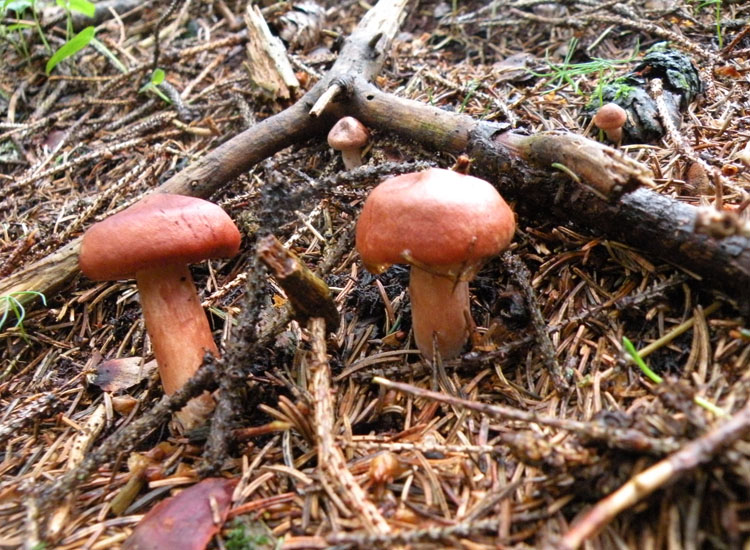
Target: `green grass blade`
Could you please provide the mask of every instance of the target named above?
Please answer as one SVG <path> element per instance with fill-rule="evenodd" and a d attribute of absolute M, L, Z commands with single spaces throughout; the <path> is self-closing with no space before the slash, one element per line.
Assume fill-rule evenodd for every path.
<path fill-rule="evenodd" d="M 16 325 L 15 323 L 14 328 L 21 326 L 25 318 L 25 314 L 26 312 L 24 307 L 16 298 L 11 298 L 12 302 L 11 301 L 13 311 L 16 316 L 17 320 Z"/>
<path fill-rule="evenodd" d="M 126 73 L 128 69 L 107 46 L 96 39 L 97 38 L 91 38 L 91 46 L 93 47 L 100 53 L 109 59 L 116 68 L 122 73 Z"/>
<path fill-rule="evenodd" d="M 643 360 L 633 344 L 627 337 L 623 336 L 623 346 L 636 364 L 649 379 L 655 383 L 659 384 L 663 382 L 663 378 L 653 372 Z M 704 398 L 696 395 L 693 399 L 694 403 L 720 417 L 727 416 L 727 413 L 721 408 Z"/>
<path fill-rule="evenodd" d="M 4 311 L 0 317 L 0 330 L 5 325 L 11 311 L 16 317 L 17 321 L 13 328 L 20 327 L 23 333 L 23 328 L 22 324 L 24 320 L 26 311 L 24 307 L 16 297 L 26 295 L 34 295 L 40 297 L 44 306 L 47 306 L 46 298 L 43 293 L 36 291 L 18 291 L 8 295 L 0 296 L 0 307 Z"/>
<path fill-rule="evenodd" d="M 623 336 L 623 346 L 636 364 L 649 379 L 655 383 L 659 384 L 664 380 L 653 371 L 648 366 L 640 356 L 640 355 L 631 341 L 627 337 Z"/>
<path fill-rule="evenodd" d="M 89 45 L 95 34 L 95 27 L 89 26 L 79 32 L 57 50 L 48 61 L 45 69 L 48 76 L 56 65 L 62 61 L 74 55 Z"/>
<path fill-rule="evenodd" d="M 0 330 L 3 327 L 9 315 L 10 311 L 10 308 L 7 304 L 4 309 L 4 311 L 2 317 L 0 317 Z M 0 300 L 3 300 L 7 297 L 0 297 Z"/>
<path fill-rule="evenodd" d="M 721 408 L 715 405 L 711 402 L 699 396 L 694 396 L 694 403 L 700 406 L 716 415 L 720 417 L 727 416 L 727 413 Z"/>

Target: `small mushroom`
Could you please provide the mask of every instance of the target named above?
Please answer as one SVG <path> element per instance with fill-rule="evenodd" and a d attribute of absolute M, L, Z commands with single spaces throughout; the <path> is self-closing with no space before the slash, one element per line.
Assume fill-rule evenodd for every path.
<path fill-rule="evenodd" d="M 366 267 L 374 273 L 381 273 L 394 263 L 408 263 L 412 266 L 409 287 L 412 309 L 412 322 L 416 344 L 425 358 L 433 360 L 433 337 L 441 357 L 446 359 L 458 356 L 474 326 L 470 313 L 468 284 L 486 258 L 496 255 L 510 244 L 515 228 L 514 216 L 508 205 L 491 184 L 483 180 L 443 169 L 430 169 L 422 172 L 406 174 L 385 180 L 373 190 L 365 202 L 356 228 L 356 246 Z"/>
<path fill-rule="evenodd" d="M 80 271 L 93 280 L 117 280 L 136 277 L 147 330 L 150 336 L 165 392 L 170 395 L 183 386 L 201 365 L 205 352 L 218 353 L 207 319 L 200 302 L 188 265 L 207 259 L 231 257 L 238 254 L 241 236 L 230 217 L 217 205 L 200 199 L 179 195 L 153 194 L 130 207 L 90 227 L 83 236 L 79 261 Z M 203 422 L 214 405 L 210 395 L 206 393 L 189 403 L 177 416 L 184 428 L 189 429 Z"/>
<path fill-rule="evenodd" d="M 622 107 L 614 103 L 608 103 L 601 106 L 593 118 L 593 124 L 603 131 L 611 142 L 618 143 L 622 140 L 622 129 L 627 119 L 627 113 Z"/>
<path fill-rule="evenodd" d="M 329 146 L 335 150 L 341 151 L 344 165 L 347 171 L 362 165 L 361 156 L 362 150 L 366 145 L 369 139 L 369 132 L 365 126 L 359 121 L 351 116 L 340 118 L 330 131 L 327 138 Z"/>

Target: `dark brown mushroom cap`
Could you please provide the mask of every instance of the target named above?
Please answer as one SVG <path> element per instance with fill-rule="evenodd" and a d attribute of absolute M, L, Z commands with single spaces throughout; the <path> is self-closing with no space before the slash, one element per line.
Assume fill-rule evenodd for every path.
<path fill-rule="evenodd" d="M 627 113 L 622 107 L 614 103 L 608 103 L 601 106 L 595 115 L 593 121 L 596 126 L 602 130 L 610 130 L 620 128 L 624 125 L 627 119 Z"/>
<path fill-rule="evenodd" d="M 369 137 L 369 132 L 365 126 L 355 118 L 348 116 L 339 119 L 329 132 L 327 139 L 329 146 L 338 151 L 362 148 L 367 144 Z"/>
<path fill-rule="evenodd" d="M 357 225 L 356 245 L 367 268 L 377 273 L 396 263 L 404 263 L 405 254 L 424 265 L 439 266 L 472 265 L 498 253 L 510 244 L 515 230 L 515 221 L 512 211 L 492 185 L 483 180 L 444 169 L 430 169 L 422 172 L 405 174 L 386 180 L 373 189 L 365 203 Z"/>
<path fill-rule="evenodd" d="M 189 264 L 212 258 L 232 257 L 239 252 L 240 234 L 230 217 L 216 204 L 197 198 L 179 195 L 163 194 L 152 194 L 130 207 L 90 227 L 83 236 L 79 261 L 80 270 L 88 277 L 95 280 L 115 280 L 133 277 L 136 272 L 144 269 L 173 264 Z"/>

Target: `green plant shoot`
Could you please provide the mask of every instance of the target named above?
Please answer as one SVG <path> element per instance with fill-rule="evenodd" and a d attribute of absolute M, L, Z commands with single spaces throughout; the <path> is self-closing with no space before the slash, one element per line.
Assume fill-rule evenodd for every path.
<path fill-rule="evenodd" d="M 56 65 L 62 61 L 74 55 L 89 45 L 95 34 L 95 26 L 90 26 L 83 29 L 60 47 L 47 62 L 45 70 L 48 76 Z"/>
<path fill-rule="evenodd" d="M 150 81 L 145 84 L 139 91 L 141 93 L 151 91 L 157 95 L 168 104 L 172 104 L 171 100 L 157 87 L 165 80 L 165 74 L 164 70 L 158 68 L 152 73 Z"/>
<path fill-rule="evenodd" d="M 6 27 L 0 26 L 0 30 L 4 29 L 11 32 L 28 28 L 35 28 L 47 52 L 52 52 L 39 20 L 39 16 L 36 7 L 36 0 L 5 0 L 2 5 L 2 10 L 0 10 L 0 15 L 6 15 L 8 10 L 16 13 L 18 17 L 22 17 L 29 9 L 34 22 L 33 24 L 21 22 Z M 20 49 L 22 50 L 24 57 L 29 57 L 28 47 L 22 36 Z"/>
<path fill-rule="evenodd" d="M 717 41 L 719 49 L 723 47 L 723 33 L 721 21 L 721 16 L 722 0 L 699 0 L 696 9 L 696 11 L 706 8 L 712 8 L 714 12 L 714 19 Z M 690 0 L 694 2 L 697 0 Z"/>
<path fill-rule="evenodd" d="M 34 295 L 40 297 L 44 305 L 47 305 L 45 294 L 35 291 L 20 291 L 14 292 L 7 295 L 0 296 L 0 307 L 4 311 L 0 317 L 0 329 L 2 329 L 8 319 L 11 312 L 15 315 L 16 321 L 14 328 L 19 328 L 21 333 L 24 338 L 26 337 L 23 326 L 23 322 L 25 318 L 25 309 L 17 297 L 24 295 Z"/>
<path fill-rule="evenodd" d="M 655 373 L 645 362 L 640 355 L 631 341 L 627 337 L 623 336 L 623 346 L 636 365 L 641 369 L 645 376 L 658 385 L 663 382 L 663 378 Z M 718 416 L 722 417 L 728 414 L 721 408 L 700 396 L 694 396 L 694 402 L 698 405 Z"/>
<path fill-rule="evenodd" d="M 611 60 L 595 57 L 589 62 L 575 63 L 571 62 L 574 53 L 578 43 L 577 39 L 573 38 L 569 43 L 566 55 L 562 62 L 558 64 L 552 63 L 547 55 L 545 61 L 549 70 L 545 72 L 538 72 L 527 69 L 530 74 L 542 78 L 550 78 L 549 87 L 544 93 L 551 93 L 569 84 L 577 95 L 581 93 L 576 78 L 595 73 L 599 73 L 601 87 L 611 77 L 615 67 L 632 61 L 638 55 L 639 49 L 637 45 L 630 58 Z"/>
<path fill-rule="evenodd" d="M 56 0 L 57 5 L 67 11 L 80 13 L 88 17 L 94 18 L 95 13 L 95 4 L 92 3 L 86 0 Z"/>

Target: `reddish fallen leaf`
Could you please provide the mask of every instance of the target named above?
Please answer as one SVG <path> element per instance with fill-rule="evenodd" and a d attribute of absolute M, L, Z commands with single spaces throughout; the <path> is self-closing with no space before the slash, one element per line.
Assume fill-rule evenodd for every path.
<path fill-rule="evenodd" d="M 731 65 L 725 65 L 727 66 L 722 66 L 715 68 L 715 75 L 720 76 L 734 78 L 741 78 L 742 74 L 737 70 L 737 68 Z"/>
<path fill-rule="evenodd" d="M 123 550 L 203 550 L 219 530 L 226 519 L 231 503 L 231 497 L 237 479 L 209 478 L 159 503 L 143 517 L 123 546 Z M 219 521 L 218 525 L 214 520 L 215 516 Z"/>

